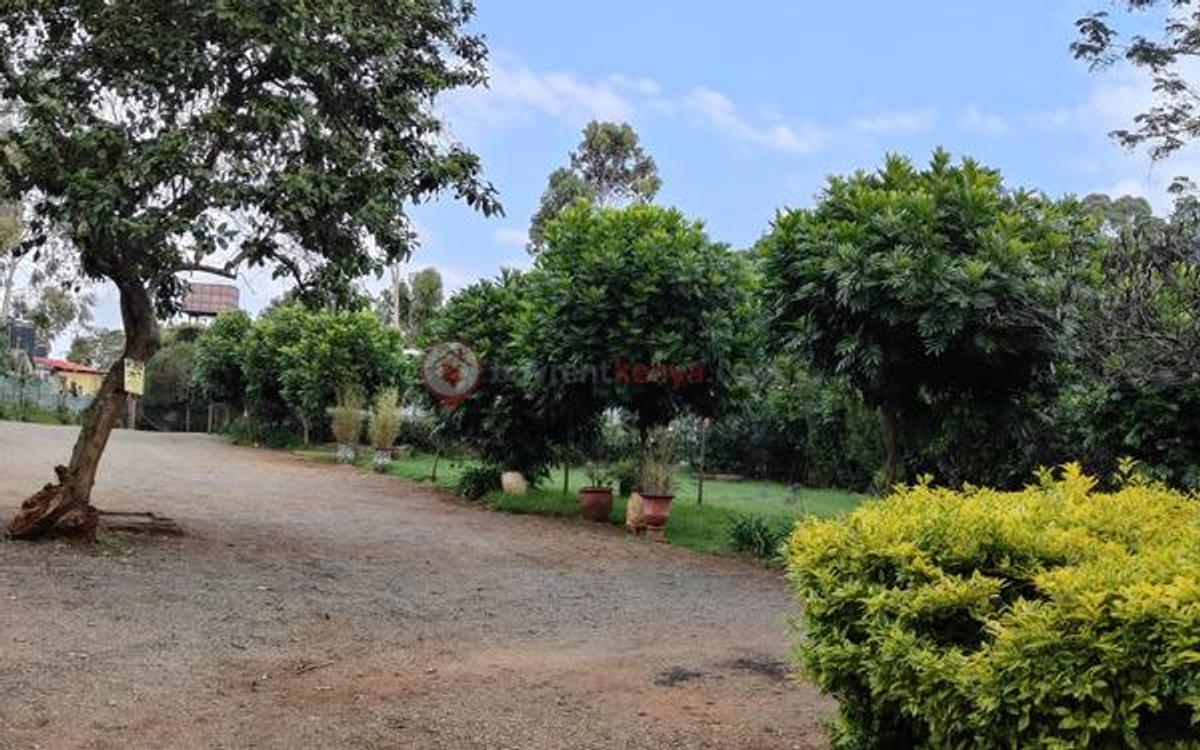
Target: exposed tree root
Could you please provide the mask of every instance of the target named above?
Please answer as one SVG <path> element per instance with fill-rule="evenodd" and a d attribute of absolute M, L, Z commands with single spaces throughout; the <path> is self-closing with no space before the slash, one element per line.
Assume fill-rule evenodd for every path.
<path fill-rule="evenodd" d="M 14 539 L 29 539 L 52 536 L 95 541 L 98 527 L 107 530 L 179 536 L 184 534 L 182 528 L 172 519 L 149 512 L 137 512 L 101 511 L 90 504 L 73 501 L 68 497 L 69 477 L 67 468 L 60 466 L 55 468 L 61 482 L 48 484 L 24 502 L 17 514 L 8 524 L 8 535 Z"/>

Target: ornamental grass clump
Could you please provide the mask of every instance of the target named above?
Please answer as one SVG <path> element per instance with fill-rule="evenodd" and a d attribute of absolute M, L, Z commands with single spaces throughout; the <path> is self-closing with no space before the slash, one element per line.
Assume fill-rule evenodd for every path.
<path fill-rule="evenodd" d="M 399 394 L 396 388 L 389 388 L 380 392 L 375 399 L 368 426 L 368 435 L 375 452 L 373 464 L 375 470 L 381 472 L 386 470 L 392 459 L 392 450 L 398 436 L 400 427 Z"/>
<path fill-rule="evenodd" d="M 337 404 L 331 411 L 331 429 L 338 444 L 338 461 L 344 463 L 352 463 L 357 455 L 357 446 L 362 433 L 364 400 L 362 390 L 354 386 L 340 388 L 337 398 Z"/>
<path fill-rule="evenodd" d="M 927 480 L 863 507 L 843 520 L 807 520 L 795 528 L 787 547 L 789 576 L 803 608 L 796 653 L 806 673 L 841 704 L 834 730 L 837 747 L 1196 747 L 1200 737 L 1200 499 L 1136 478 L 1114 493 L 1101 493 L 1077 465 L 1067 465 L 1057 480 L 1044 471 L 1036 485 L 1015 493 L 968 487 L 961 491 L 933 487 Z"/>

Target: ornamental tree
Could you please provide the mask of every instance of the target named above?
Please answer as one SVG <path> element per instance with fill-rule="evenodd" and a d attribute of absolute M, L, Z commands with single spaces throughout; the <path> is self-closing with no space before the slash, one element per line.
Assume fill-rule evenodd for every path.
<path fill-rule="evenodd" d="M 726 407 L 737 383 L 732 369 L 745 359 L 753 330 L 751 274 L 746 258 L 709 239 L 699 222 L 688 221 L 679 211 L 640 203 L 621 209 L 596 207 L 581 201 L 546 226 L 546 248 L 537 258 L 532 284 L 529 321 L 524 347 L 544 380 L 543 398 L 574 404 L 584 414 L 617 406 L 634 413 L 643 441 L 650 428 L 667 423 L 683 409 L 713 417 Z"/>
<path fill-rule="evenodd" d="M 14 109 L 13 126 L 0 136 L 0 200 L 23 201 L 31 218 L 23 250 L 33 251 L 60 236 L 70 243 L 87 278 L 111 281 L 119 292 L 128 358 L 147 361 L 158 346 L 157 318 L 175 311 L 184 287 L 179 272 L 202 271 L 233 277 L 244 266 L 260 266 L 317 295 L 345 290 L 350 280 L 408 256 L 415 237 L 404 206 L 447 190 L 485 214 L 499 210 L 492 187 L 481 181 L 479 159 L 461 146 L 450 144 L 433 106 L 437 94 L 484 82 L 486 50 L 482 38 L 462 31 L 474 11 L 470 3 L 451 0 L 267 0 L 251 3 L 148 3 L 137 0 L 16 0 L 0 11 L 0 106 Z M 59 481 L 29 500 L 9 526 L 9 533 L 22 538 L 46 531 L 71 513 L 86 532 L 94 532 L 96 512 L 88 504 L 98 464 L 125 402 L 122 363 L 113 367 L 86 415 L 70 463 L 57 471 Z"/>
<path fill-rule="evenodd" d="M 897 436 L 902 420 L 914 420 L 950 399 L 983 399 L 996 404 L 1028 388 L 1048 372 L 1059 338 L 1060 267 L 1087 230 L 1043 197 L 1005 189 L 1000 174 L 969 159 L 953 165 L 948 153 L 938 150 L 927 169 L 919 170 L 906 158 L 889 155 L 880 171 L 832 178 L 814 208 L 780 213 L 760 246 L 765 258 L 764 302 L 774 343 L 807 357 L 819 372 L 846 377 L 870 405 L 881 410 L 885 436 L 885 484 L 891 487 L 897 480 Z"/>
<path fill-rule="evenodd" d="M 505 269 L 497 279 L 477 282 L 454 295 L 429 326 L 429 334 L 434 341 L 458 341 L 472 348 L 478 357 L 481 366 L 478 385 L 468 398 L 451 409 L 430 403 L 440 423 L 440 430 L 476 447 L 485 461 L 507 469 L 518 470 L 535 482 L 543 477 L 554 457 L 554 446 L 564 440 L 569 417 L 542 397 L 536 377 L 523 344 L 523 331 L 527 328 L 533 274 Z M 577 426 L 587 421 L 581 414 Z"/>

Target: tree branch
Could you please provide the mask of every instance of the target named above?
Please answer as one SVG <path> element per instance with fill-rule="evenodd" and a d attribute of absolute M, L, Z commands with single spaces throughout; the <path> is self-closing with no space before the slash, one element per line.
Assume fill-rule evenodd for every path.
<path fill-rule="evenodd" d="M 172 272 L 200 272 L 212 274 L 233 280 L 237 279 L 236 268 L 214 266 L 200 263 L 183 263 L 175 266 Z"/>

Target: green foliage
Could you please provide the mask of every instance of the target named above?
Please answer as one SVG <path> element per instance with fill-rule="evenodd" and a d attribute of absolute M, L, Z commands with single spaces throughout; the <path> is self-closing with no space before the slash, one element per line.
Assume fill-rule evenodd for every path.
<path fill-rule="evenodd" d="M 407 380 L 405 372 L 409 365 L 403 361 L 398 332 L 384 328 L 370 312 L 313 312 L 296 305 L 278 308 L 255 323 L 246 340 L 243 364 L 248 402 L 255 415 L 269 424 L 281 425 L 295 418 L 310 429 L 325 423 L 325 411 L 335 403 L 338 389 L 345 383 L 357 383 L 369 397 L 385 387 L 395 387 Z"/>
<path fill-rule="evenodd" d="M 616 477 L 612 469 L 604 463 L 597 461 L 591 461 L 586 464 L 585 469 L 585 474 L 589 487 L 610 487 Z"/>
<path fill-rule="evenodd" d="M 194 364 L 195 384 L 202 395 L 211 401 L 226 403 L 238 408 L 245 404 L 247 390 L 246 369 L 247 344 L 254 324 L 246 313 L 240 310 L 220 314 L 198 339 Z"/>
<path fill-rule="evenodd" d="M 493 492 L 502 489 L 501 475 L 503 471 L 498 467 L 491 465 L 483 465 L 468 468 L 462 471 L 456 486 L 456 493 L 470 500 L 478 500 Z"/>
<path fill-rule="evenodd" d="M 544 244 L 546 225 L 560 214 L 562 210 L 580 200 L 608 206 L 623 202 L 651 202 L 661 186 L 655 162 L 642 148 L 637 135 L 629 124 L 593 121 L 585 127 L 581 144 L 570 154 L 570 168 L 558 168 L 549 175 L 547 188 L 542 196 L 538 210 L 532 219 L 529 235 L 531 250 L 541 250 Z"/>
<path fill-rule="evenodd" d="M 618 495 L 627 497 L 640 483 L 640 476 L 637 459 L 630 457 L 618 461 L 613 468 L 614 476 L 618 486 Z"/>
<path fill-rule="evenodd" d="M 279 376 L 281 395 L 310 425 L 322 422 L 327 407 L 334 402 L 339 388 L 344 384 L 355 384 L 368 397 L 387 387 L 394 387 L 403 381 L 405 368 L 398 332 L 383 327 L 370 312 L 304 312 L 299 337 L 284 344 L 281 356 L 283 369 Z"/>
<path fill-rule="evenodd" d="M 66 330 L 73 324 L 86 325 L 91 321 L 94 297 L 90 292 L 76 291 L 56 285 L 42 286 L 32 299 L 16 299 L 13 308 L 15 314 L 29 321 L 34 327 L 39 341 L 51 342 Z"/>
<path fill-rule="evenodd" d="M 76 336 L 72 340 L 67 355 L 69 361 L 86 365 L 106 372 L 122 356 L 125 346 L 125 339 L 122 331 L 113 329 L 97 328 Z"/>
<path fill-rule="evenodd" d="M 787 568 L 803 609 L 797 652 L 808 675 L 840 702 L 835 746 L 851 748 L 930 747 L 1185 747 L 1194 741 L 1200 710 L 1200 501 L 1138 479 L 1111 494 L 1095 492 L 1095 481 L 1070 464 L 1057 481 L 1044 471 L 1037 484 L 1017 493 L 971 488 L 958 492 L 922 484 L 901 488 L 886 500 L 867 504 L 842 521 L 803 521 L 790 537 Z"/>
<path fill-rule="evenodd" d="M 752 329 L 751 272 L 745 257 L 709 240 L 700 224 L 687 220 L 677 211 L 639 204 L 622 209 L 602 209 L 581 203 L 564 211 L 546 230 L 546 249 L 537 258 L 531 282 L 526 348 L 544 382 L 540 387 L 546 399 L 573 406 L 580 420 L 605 408 L 622 407 L 636 417 L 639 432 L 667 422 L 687 408 L 701 414 L 717 414 L 728 406 L 735 383 L 731 370 L 748 354 Z"/>
<path fill-rule="evenodd" d="M 1152 82 L 1153 102 L 1146 110 L 1134 116 L 1134 129 L 1118 129 L 1110 134 L 1126 147 L 1149 145 L 1153 159 L 1165 159 L 1195 139 L 1200 131 L 1200 110 L 1195 106 L 1200 94 L 1188 63 L 1200 53 L 1200 18 L 1186 0 L 1123 0 L 1115 4 L 1136 15 L 1158 10 L 1150 16 L 1163 27 L 1160 34 L 1148 33 L 1143 19 L 1131 20 L 1124 39 L 1120 26 L 1108 8 L 1090 13 L 1076 22 L 1079 37 L 1070 47 L 1076 58 L 1084 60 L 1094 69 L 1105 68 L 1122 59 L 1131 67 L 1143 69 Z"/>
<path fill-rule="evenodd" d="M 920 418 L 951 403 L 976 400 L 999 402 L 1031 389 L 1046 376 L 1059 340 L 1059 267 L 1079 242 L 1085 227 L 1044 197 L 1005 190 L 1000 174 L 968 159 L 957 165 L 940 149 L 923 172 L 902 157 L 889 156 L 879 172 L 831 178 L 816 208 L 781 213 L 760 248 L 765 257 L 765 303 L 773 336 L 780 347 L 802 354 L 821 374 L 845 376 L 870 406 L 881 408 L 892 436 L 902 423 Z"/>
<path fill-rule="evenodd" d="M 399 396 L 396 388 L 387 388 L 380 391 L 373 404 L 369 420 L 368 431 L 372 447 L 379 451 L 389 450 L 395 445 L 400 429 Z"/>
<path fill-rule="evenodd" d="M 484 83 L 487 53 L 482 38 L 462 32 L 474 12 L 471 3 L 439 0 L 323 1 L 155 5 L 129 0 L 101 4 L 53 0 L 10 4 L 0 27 L 0 99 L 13 103 L 18 116 L 0 138 L 0 186 L 13 200 L 40 193 L 31 230 L 34 243 L 44 244 L 49 226 L 69 226 L 87 275 L 114 279 L 124 298 L 154 291 L 163 313 L 175 309 L 184 287 L 174 274 L 236 245 L 232 261 L 264 265 L 318 293 L 342 293 L 350 281 L 409 254 L 413 235 L 401 207 L 447 190 L 487 214 L 499 210 L 492 187 L 480 181 L 478 157 L 444 138 L 432 104 L 438 93 Z M 231 226 L 229 214 L 247 218 Z M 148 198 L 170 194 L 171 202 Z"/>
<path fill-rule="evenodd" d="M 861 490 L 869 489 L 882 460 L 880 426 L 876 413 L 865 405 L 860 396 L 840 380 L 811 374 L 784 356 L 760 367 L 767 371 L 748 382 L 745 393 L 731 411 L 710 423 L 705 448 L 705 471 L 823 487 L 835 486 Z M 685 417 L 674 422 L 681 449 L 689 464 L 699 470 L 701 434 L 700 419 Z"/>
<path fill-rule="evenodd" d="M 196 354 L 196 345 L 186 341 L 176 341 L 163 347 L 146 363 L 144 405 L 149 408 L 168 408 L 186 404 L 190 401 L 194 378 L 194 362 Z"/>
<path fill-rule="evenodd" d="M 432 454 L 438 452 L 442 447 L 437 433 L 439 425 L 437 420 L 431 416 L 412 416 L 406 415 L 398 424 L 397 444 L 411 446 L 414 450 Z"/>
<path fill-rule="evenodd" d="M 519 471 L 536 483 L 554 459 L 556 443 L 565 430 L 563 416 L 540 398 L 536 380 L 532 378 L 520 342 L 528 301 L 530 276 L 506 269 L 498 279 L 481 281 L 461 291 L 452 298 L 431 326 L 431 335 L 442 341 L 459 341 L 471 347 L 479 357 L 482 368 L 478 390 L 450 412 L 439 404 L 432 406 L 445 434 L 475 447 L 485 461 L 507 469 Z"/>
<path fill-rule="evenodd" d="M 253 417 L 247 417 L 239 416 L 229 422 L 223 429 L 223 434 L 237 445 L 256 447 L 263 446 L 274 449 L 286 449 L 299 447 L 302 443 L 293 430 L 274 425 L 267 424 Z"/>
<path fill-rule="evenodd" d="M 729 527 L 730 546 L 736 552 L 748 554 L 765 561 L 777 560 L 793 524 L 786 520 L 755 515 L 738 514 L 733 519 Z"/>
<path fill-rule="evenodd" d="M 1057 403 L 1053 417 L 1061 426 L 1070 450 L 1079 451 L 1089 469 L 1107 474 L 1119 455 L 1133 455 L 1157 475 L 1177 486 L 1200 487 L 1200 259 L 1195 250 L 1200 231 L 1200 202 L 1181 198 L 1168 221 L 1141 215 L 1109 231 L 1102 254 L 1092 270 L 1092 279 L 1072 309 L 1079 334 L 1073 338 L 1070 365 L 1059 370 L 1066 385 Z"/>

